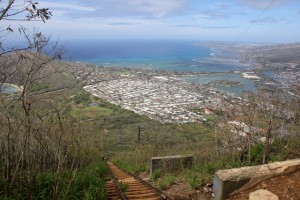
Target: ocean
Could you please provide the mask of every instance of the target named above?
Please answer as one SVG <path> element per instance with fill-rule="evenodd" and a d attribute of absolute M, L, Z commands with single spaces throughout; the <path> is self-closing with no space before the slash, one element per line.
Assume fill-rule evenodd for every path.
<path fill-rule="evenodd" d="M 84 41 L 70 41 L 66 43 L 66 52 L 64 57 L 73 61 L 77 61 L 95 64 L 102 66 L 142 68 L 175 71 L 198 72 L 223 72 L 244 71 L 250 69 L 251 66 L 239 63 L 238 60 L 238 55 L 224 50 L 199 45 L 199 41 L 151 40 L 103 40 L 93 41 L 86 40 Z M 256 90 L 255 83 L 250 80 L 242 78 L 239 74 L 229 73 L 225 73 L 220 75 L 215 75 L 199 76 L 188 78 L 184 78 L 184 80 L 195 83 L 203 84 L 207 84 L 207 82 L 215 80 L 236 80 L 242 83 L 242 85 L 229 87 L 222 87 L 218 86 L 215 88 L 237 94 L 244 92 L 242 91 Z"/>
<path fill-rule="evenodd" d="M 70 41 L 66 43 L 66 54 L 63 56 L 68 59 L 90 63 L 105 66 L 132 67 L 154 69 L 182 71 L 197 72 L 225 72 L 237 70 L 244 70 L 247 68 L 243 65 L 240 65 L 236 63 L 225 63 L 224 58 L 236 59 L 233 54 L 207 47 L 197 45 L 198 41 L 177 41 L 171 40 L 167 41 L 157 40 L 110 40 L 88 41 Z M 217 56 L 222 58 L 222 61 L 215 59 Z"/>

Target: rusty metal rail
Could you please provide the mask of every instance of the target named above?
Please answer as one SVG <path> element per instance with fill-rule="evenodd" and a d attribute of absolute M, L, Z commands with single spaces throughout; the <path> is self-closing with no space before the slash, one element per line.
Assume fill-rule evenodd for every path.
<path fill-rule="evenodd" d="M 106 195 L 108 200 L 126 200 L 126 197 L 124 193 L 120 187 L 118 183 L 119 183 L 115 177 L 112 173 L 110 169 L 109 172 L 109 174 L 105 177 L 106 187 Z"/>
<path fill-rule="evenodd" d="M 122 200 L 126 199 L 131 200 L 170 200 L 162 191 L 154 187 L 145 181 L 134 175 L 123 170 L 122 170 L 110 162 L 107 162 L 107 167 L 110 172 L 110 177 L 106 177 L 106 193 L 108 199 L 118 199 Z"/>

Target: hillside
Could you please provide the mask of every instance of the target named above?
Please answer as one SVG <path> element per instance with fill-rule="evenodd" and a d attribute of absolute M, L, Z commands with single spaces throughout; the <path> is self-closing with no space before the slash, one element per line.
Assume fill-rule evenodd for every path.
<path fill-rule="evenodd" d="M 232 48 L 234 49 L 240 53 L 242 61 L 243 60 L 250 61 L 254 61 L 258 62 L 267 61 L 271 63 L 294 63 L 299 64 L 300 62 L 299 53 L 300 55 L 300 45 L 297 43 L 291 43 L 289 44 L 285 44 L 263 45 L 259 44 L 255 45 L 248 44 L 242 45 L 236 45 L 236 46 Z"/>
<path fill-rule="evenodd" d="M 251 55 L 258 58 L 265 58 L 271 62 L 278 63 L 286 63 L 284 62 L 291 63 L 296 63 L 300 64 L 300 56 L 299 58 L 300 52 L 300 45 L 298 44 L 291 44 L 287 45 L 281 45 L 265 46 L 261 47 L 250 52 Z"/>
<path fill-rule="evenodd" d="M 175 198 L 192 195 L 196 199 L 210 198 L 211 193 L 206 184 L 210 185 L 214 173 L 219 169 L 261 164 L 263 161 L 268 162 L 299 157 L 299 110 L 293 98 L 282 99 L 279 94 L 260 93 L 247 96 L 247 101 L 240 105 L 236 104 L 233 110 L 222 111 L 212 110 L 213 114 L 209 114 L 206 122 L 163 124 L 156 120 L 150 119 L 110 103 L 103 99 L 93 96 L 81 88 L 90 83 L 91 79 L 86 80 L 82 77 L 102 77 L 103 81 L 110 79 L 116 79 L 121 76 L 138 75 L 142 73 L 138 70 L 114 68 L 99 68 L 82 64 L 82 72 L 78 75 L 78 63 L 55 61 L 45 67 L 44 72 L 55 71 L 57 72 L 37 81 L 29 87 L 25 94 L 30 94 L 24 103 L 30 106 L 30 121 L 23 121 L 29 117 L 24 115 L 22 105 L 23 99 L 4 95 L 1 96 L 2 100 L 1 109 L 8 111 L 9 120 L 20 121 L 12 128 L 17 131 L 12 132 L 8 129 L 3 129 L 0 136 L 6 147 L 11 144 L 6 135 L 14 138 L 14 151 L 0 151 L 1 156 L 9 154 L 17 161 L 20 157 L 12 152 L 22 152 L 24 150 L 17 146 L 18 142 L 27 142 L 22 138 L 23 131 L 27 132 L 31 142 L 26 144 L 35 151 L 28 151 L 28 156 L 23 162 L 29 162 L 36 157 L 40 157 L 40 161 L 36 160 L 35 168 L 25 169 L 18 169 L 30 173 L 37 173 L 41 180 L 58 176 L 60 181 L 67 183 L 72 177 L 65 179 L 65 173 L 73 172 L 75 180 L 80 181 L 80 176 L 91 170 L 95 170 L 95 162 L 99 162 L 102 156 L 107 157 L 120 166 L 142 177 L 149 177 L 149 162 L 152 156 L 183 155 L 193 155 L 195 159 L 192 169 L 186 169 L 174 172 L 165 170 L 157 171 L 155 176 L 150 177 L 152 184 L 156 185 Z M 66 158 L 60 165 L 64 172 L 57 172 L 55 167 L 58 162 L 55 157 L 60 151 Z M 2 113 L 2 127 L 8 127 L 9 122 Z M 13 170 L 19 164 L 14 161 L 10 161 Z M 28 190 L 24 187 L 19 193 L 27 195 Z M 63 191 L 65 186 L 58 186 L 57 192 Z M 46 178 L 44 172 L 55 171 Z M 20 75 L 17 82 L 21 84 L 24 79 Z M 270 143 L 264 143 L 262 138 L 269 138 Z M 97 194 L 90 191 L 92 195 L 103 195 L 103 191 Z M 187 193 L 181 194 L 182 188 L 186 188 Z M 18 178 L 25 181 L 27 180 L 19 174 Z M 27 122 L 34 128 L 28 130 Z M 42 188 L 53 187 L 50 183 Z M 269 153 L 264 149 L 268 144 Z M 60 144 L 59 136 L 64 136 Z M 74 159 L 77 167 L 70 161 Z M 204 113 L 204 111 L 195 109 L 197 112 Z M 15 100 L 14 107 L 9 106 Z M 4 194 L 15 195 L 6 191 Z M 272 126 L 270 126 L 270 115 L 272 120 Z M 162 72 L 166 77 L 169 73 Z M 73 152 L 70 147 L 78 150 Z M 2 174 L 7 170 L 3 167 Z M 156 76 L 161 72 L 155 71 Z M 48 155 L 55 155 L 48 159 Z M 3 179 L 7 181 L 14 181 L 10 179 Z M 270 104 L 275 105 L 270 109 Z M 2 191 L 6 190 L 3 186 Z"/>
<path fill-rule="evenodd" d="M 234 108 L 223 112 L 214 110 L 212 115 L 207 122 L 189 123 L 162 124 L 157 121 L 136 114 L 106 102 L 102 99 L 93 98 L 93 106 L 105 107 L 114 110 L 109 114 L 98 118 L 98 127 L 105 127 L 107 131 L 103 133 L 104 149 L 104 154 L 120 166 L 143 177 L 149 177 L 149 159 L 154 156 L 181 155 L 192 155 L 196 158 L 192 169 L 173 172 L 163 169 L 151 178 L 153 184 L 164 190 L 175 198 L 186 198 L 190 195 L 197 199 L 210 198 L 210 189 L 204 185 L 210 185 L 213 175 L 218 169 L 222 169 L 252 165 L 295 158 L 300 156 L 298 147 L 300 141 L 298 135 L 298 110 L 290 97 L 283 98 L 279 92 L 275 94 L 264 92 L 245 95 L 246 100 L 235 104 Z M 160 71 L 150 72 L 141 70 L 128 69 L 87 67 L 81 64 L 80 68 L 81 72 L 74 71 L 79 80 L 83 80 L 87 84 L 95 84 L 89 80 L 99 80 L 92 77 L 102 77 L 101 82 L 128 77 L 133 76 L 137 79 L 145 73 L 149 79 L 151 72 L 158 76 Z M 141 140 L 137 141 L 139 130 L 141 134 Z M 163 72 L 163 77 L 171 75 Z M 190 192 L 182 194 L 183 189 Z M 82 110 L 89 110 L 85 105 Z M 266 145 L 269 150 L 266 152 Z M 272 120 L 270 126 L 270 117 Z"/>

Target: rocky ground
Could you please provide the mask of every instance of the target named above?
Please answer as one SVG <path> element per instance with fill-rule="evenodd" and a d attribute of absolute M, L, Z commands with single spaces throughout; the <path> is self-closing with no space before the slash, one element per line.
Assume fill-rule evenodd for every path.
<path fill-rule="evenodd" d="M 281 176 L 274 177 L 266 180 L 247 190 L 234 195 L 226 199 L 229 200 L 248 200 L 250 193 L 254 192 L 260 189 L 264 189 L 269 191 L 276 195 L 281 200 L 300 200 L 300 169 L 298 171 L 288 174 Z M 213 199 L 212 190 L 212 185 L 207 185 L 201 188 L 195 190 L 191 188 L 187 182 L 181 182 L 176 182 L 168 187 L 163 191 L 166 195 L 172 199 L 177 200 L 209 200 Z M 149 179 L 149 173 L 143 173 L 140 178 Z"/>
<path fill-rule="evenodd" d="M 212 197 L 211 187 L 208 187 L 206 186 L 197 190 L 192 189 L 186 182 L 177 182 L 179 183 L 175 183 L 167 188 L 165 192 L 165 194 L 172 199 L 181 200 L 210 200 L 214 197 Z"/>
<path fill-rule="evenodd" d="M 178 181 L 180 182 L 176 182 L 169 186 L 164 190 L 162 191 L 170 198 L 176 200 L 209 200 L 213 199 L 212 192 L 212 185 L 207 185 L 198 189 L 192 189 L 189 184 L 185 181 Z M 149 173 L 147 172 L 143 172 L 139 174 L 139 177 L 145 180 L 149 181 Z M 154 182 L 149 182 L 153 185 L 156 186 Z"/>
<path fill-rule="evenodd" d="M 248 190 L 239 193 L 227 199 L 230 200 L 247 200 L 249 199 L 249 195 L 250 193 L 260 189 L 264 189 L 269 191 L 276 195 L 277 195 L 280 200 L 300 200 L 300 170 L 297 171 L 289 174 L 288 174 L 281 176 L 274 177 L 266 180 L 253 187 Z"/>

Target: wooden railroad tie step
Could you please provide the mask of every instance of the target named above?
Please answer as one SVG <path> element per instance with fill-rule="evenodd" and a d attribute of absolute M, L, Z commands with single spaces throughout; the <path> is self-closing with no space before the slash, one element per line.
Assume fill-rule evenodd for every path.
<path fill-rule="evenodd" d="M 169 199 L 168 197 L 159 190 L 150 185 L 144 181 L 141 180 L 137 177 L 136 176 L 126 172 L 114 165 L 110 162 L 107 162 L 107 166 L 111 174 L 111 176 L 107 176 L 105 179 L 106 183 L 106 190 L 107 198 L 110 199 L 118 199 L 125 200 L 123 199 L 136 200 L 156 200 Z"/>

